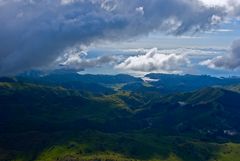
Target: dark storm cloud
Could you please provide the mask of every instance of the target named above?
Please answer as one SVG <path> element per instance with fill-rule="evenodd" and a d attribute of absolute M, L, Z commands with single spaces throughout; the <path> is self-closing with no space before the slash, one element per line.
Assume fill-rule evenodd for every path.
<path fill-rule="evenodd" d="M 135 36 L 147 34 L 152 31 L 157 30 L 163 31 L 169 34 L 179 35 L 188 32 L 194 32 L 208 29 L 219 22 L 225 14 L 220 8 L 209 8 L 195 0 L 103 0 L 0 0 L 0 75 L 10 74 L 33 68 L 38 68 L 45 67 L 55 61 L 63 52 L 66 48 L 77 45 L 88 45 L 94 43 L 101 43 L 101 41 L 117 41 L 129 39 Z"/>

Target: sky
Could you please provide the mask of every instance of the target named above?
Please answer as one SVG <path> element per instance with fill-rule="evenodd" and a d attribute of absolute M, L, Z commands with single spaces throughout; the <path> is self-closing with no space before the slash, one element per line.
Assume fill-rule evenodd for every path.
<path fill-rule="evenodd" d="M 33 70 L 42 70 L 69 69 L 78 71 L 79 73 L 106 74 L 112 74 L 125 73 L 140 76 L 150 73 L 189 74 L 224 76 L 240 76 L 240 0 L 234 0 L 124 0 L 0 0 L 0 76 L 13 75 L 26 71 Z"/>

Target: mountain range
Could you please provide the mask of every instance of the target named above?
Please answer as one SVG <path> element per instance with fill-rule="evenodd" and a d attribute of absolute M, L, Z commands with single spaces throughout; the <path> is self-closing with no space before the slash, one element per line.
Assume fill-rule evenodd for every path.
<path fill-rule="evenodd" d="M 0 161 L 128 161 L 132 160 L 187 161 L 238 161 L 240 157 L 240 124 L 240 78 L 235 77 L 229 78 L 218 78 L 209 76 L 154 74 L 148 74 L 143 79 L 124 74 L 116 75 L 83 75 L 70 71 L 54 71 L 50 73 L 45 73 L 37 71 L 32 71 L 12 77 L 0 77 Z"/>

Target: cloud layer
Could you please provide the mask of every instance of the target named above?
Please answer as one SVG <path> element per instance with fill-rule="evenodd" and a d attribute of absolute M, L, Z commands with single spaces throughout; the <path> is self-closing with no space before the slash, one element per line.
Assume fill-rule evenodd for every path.
<path fill-rule="evenodd" d="M 208 66 L 210 68 L 219 68 L 232 69 L 230 70 L 236 69 L 240 67 L 240 40 L 237 40 L 233 42 L 231 49 L 231 51 L 225 55 L 216 57 L 216 58 L 206 60 L 200 63 L 202 65 Z"/>
<path fill-rule="evenodd" d="M 83 45 L 87 46 L 93 43 L 99 43 L 102 41 L 116 41 L 125 40 L 137 36 L 147 34 L 152 31 L 159 30 L 170 34 L 179 35 L 188 32 L 195 32 L 201 30 L 206 30 L 217 24 L 225 14 L 220 7 L 210 8 L 197 1 L 187 0 L 130 0 L 50 0 L 0 0 L 0 68 L 0 75 L 15 73 L 32 68 L 38 68 L 45 67 L 54 62 L 60 56 L 64 54 L 63 52 L 66 48 L 73 47 L 77 45 Z"/>

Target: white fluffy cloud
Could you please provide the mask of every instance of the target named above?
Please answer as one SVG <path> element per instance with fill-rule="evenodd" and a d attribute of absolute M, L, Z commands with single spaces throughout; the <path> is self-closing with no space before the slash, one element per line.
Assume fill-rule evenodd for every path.
<path fill-rule="evenodd" d="M 187 55 L 181 54 L 166 54 L 159 52 L 158 48 L 154 48 L 150 50 L 147 53 L 135 56 L 131 56 L 129 57 L 121 63 L 116 66 L 117 69 L 125 70 L 126 71 L 141 72 L 145 72 L 147 73 L 152 72 L 171 73 L 182 73 L 181 69 L 190 65 L 190 62 L 186 56 Z"/>
<path fill-rule="evenodd" d="M 237 40 L 233 42 L 231 49 L 231 51 L 222 56 L 218 56 L 212 59 L 209 59 L 204 61 L 199 64 L 201 65 L 208 66 L 210 68 L 219 68 L 232 69 L 230 70 L 236 69 L 240 67 L 240 40 Z"/>
<path fill-rule="evenodd" d="M 228 16 L 228 18 L 232 19 L 237 18 L 239 18 L 240 14 L 240 1 L 238 0 L 199 0 L 202 2 L 207 6 L 212 7 L 220 7 L 224 8 L 224 12 L 226 12 Z"/>
<path fill-rule="evenodd" d="M 83 70 L 87 68 L 92 68 L 101 67 L 104 65 L 108 64 L 112 64 L 118 61 L 117 57 L 113 56 L 101 56 L 93 58 L 87 58 L 88 53 L 80 48 L 74 47 L 76 48 L 70 48 L 66 50 L 65 49 L 65 54 L 57 59 L 55 63 L 55 68 L 59 68 L 59 64 L 60 66 L 60 68 L 72 69 L 79 70 Z"/>
<path fill-rule="evenodd" d="M 205 4 L 211 6 L 224 6 L 228 5 L 229 2 L 233 0 L 199 0 L 201 1 Z"/>
<path fill-rule="evenodd" d="M 228 8 L 228 10 L 232 10 L 234 5 L 235 5 L 235 6 L 240 4 L 240 1 L 238 0 L 199 0 L 202 2 L 206 5 L 212 7 L 220 6 Z"/>

